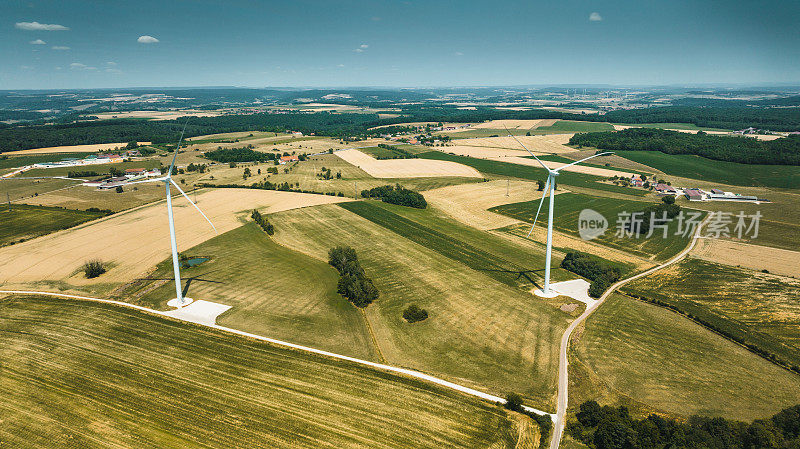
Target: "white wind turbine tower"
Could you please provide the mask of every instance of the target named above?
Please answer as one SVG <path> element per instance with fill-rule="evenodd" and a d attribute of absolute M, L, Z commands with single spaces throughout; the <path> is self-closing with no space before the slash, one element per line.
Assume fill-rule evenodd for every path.
<path fill-rule="evenodd" d="M 605 155 L 614 154 L 610 152 L 599 153 L 563 166 L 556 169 L 550 169 L 515 136 L 508 132 L 509 136 L 513 138 L 532 156 L 537 160 L 548 173 L 548 177 L 544 189 L 532 226 L 527 236 L 529 237 L 533 231 L 540 211 L 546 195 L 549 195 L 548 226 L 547 231 L 546 250 L 545 273 L 544 285 L 541 290 L 537 289 L 535 292 L 538 296 L 547 297 L 554 297 L 559 295 L 550 290 L 550 272 L 552 245 L 553 221 L 555 178 L 559 175 L 559 171 L 567 167 L 575 165 L 592 158 Z"/>
<path fill-rule="evenodd" d="M 166 176 L 157 178 L 131 182 L 126 184 L 133 184 L 155 182 L 164 182 L 166 193 L 166 200 L 171 243 L 172 258 L 176 292 L 176 298 L 168 302 L 169 305 L 176 307 L 181 307 L 191 302 L 191 299 L 183 297 L 181 282 L 179 259 L 177 248 L 173 215 L 172 203 L 172 199 L 170 191 L 172 185 L 184 196 L 205 219 L 209 223 L 216 233 L 216 228 L 210 220 L 179 186 L 171 177 L 188 120 L 187 120 L 180 137 L 173 159 Z"/>

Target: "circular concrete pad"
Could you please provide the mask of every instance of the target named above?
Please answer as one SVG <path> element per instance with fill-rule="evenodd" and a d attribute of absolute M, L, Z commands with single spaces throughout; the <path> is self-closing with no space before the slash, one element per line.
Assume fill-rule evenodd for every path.
<path fill-rule="evenodd" d="M 167 305 L 171 307 L 180 308 L 185 306 L 188 305 L 193 302 L 193 299 L 186 297 L 183 298 L 183 303 L 179 302 L 178 298 L 174 298 L 168 301 Z"/>
<path fill-rule="evenodd" d="M 535 295 L 545 298 L 552 298 L 556 297 L 560 295 L 558 292 L 556 292 L 551 288 L 548 294 L 545 294 L 541 289 L 537 289 L 534 291 Z"/>

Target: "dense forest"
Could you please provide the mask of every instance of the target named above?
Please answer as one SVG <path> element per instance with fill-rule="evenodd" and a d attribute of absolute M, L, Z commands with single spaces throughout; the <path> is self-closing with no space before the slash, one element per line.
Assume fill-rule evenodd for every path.
<path fill-rule="evenodd" d="M 244 115 L 226 115 L 214 117 L 194 117 L 189 120 L 185 137 L 240 131 L 262 131 L 281 132 L 289 130 L 341 138 L 348 137 L 367 137 L 389 132 L 385 129 L 369 129 L 381 125 L 392 125 L 407 122 L 456 122 L 473 123 L 501 119 L 557 119 L 625 123 L 691 123 L 698 126 L 737 129 L 752 127 L 781 131 L 800 130 L 800 108 L 788 107 L 783 108 L 743 106 L 673 106 L 614 111 L 604 114 L 580 114 L 537 109 L 521 111 L 499 110 L 490 106 L 479 106 L 474 110 L 462 110 L 455 106 L 424 103 L 420 104 L 396 106 L 400 111 L 399 117 L 382 119 L 376 114 L 347 113 L 343 114 L 325 112 L 305 113 L 285 111 Z M 156 143 L 173 143 L 177 141 L 185 120 L 158 121 L 122 119 L 70 122 L 77 118 L 68 114 L 52 124 L 0 125 L 0 153 L 42 147 L 135 141 L 150 141 Z M 786 99 L 790 103 L 796 100 Z"/>
<path fill-rule="evenodd" d="M 643 449 L 670 448 L 753 449 L 761 448 L 794 449 L 800 448 L 800 405 L 795 406 L 782 410 L 770 418 L 747 423 L 719 418 L 692 416 L 685 423 L 652 414 L 643 419 L 633 419 L 626 407 L 601 407 L 596 401 L 589 401 L 580 405 L 574 420 L 569 422 L 566 429 L 567 433 L 593 449 Z"/>
<path fill-rule="evenodd" d="M 611 111 L 604 116 L 606 121 L 617 123 L 688 123 L 701 127 L 718 128 L 737 130 L 752 127 L 777 131 L 795 131 L 800 130 L 800 108 L 767 108 L 730 105 L 726 107 L 722 106 L 705 107 L 693 106 L 671 106 Z"/>
<path fill-rule="evenodd" d="M 749 164 L 794 165 L 800 165 L 800 135 L 768 141 L 763 141 L 752 138 L 729 136 L 711 135 L 701 132 L 694 134 L 650 128 L 630 128 L 617 132 L 596 132 L 577 134 L 570 139 L 569 144 L 573 145 L 594 147 L 599 149 L 615 151 L 622 150 L 649 151 L 659 151 L 669 154 L 688 154 L 701 156 L 716 160 Z"/>
<path fill-rule="evenodd" d="M 276 153 L 268 153 L 256 151 L 249 147 L 242 147 L 238 148 L 222 148 L 204 153 L 204 156 L 209 159 L 219 162 L 225 163 L 234 162 L 264 162 L 272 160 L 275 160 L 280 156 Z"/>
<path fill-rule="evenodd" d="M 0 152 L 16 151 L 26 149 L 57 146 L 120 142 L 147 141 L 158 143 L 177 143 L 186 120 L 160 121 L 152 121 L 125 119 L 108 120 L 48 125 L 34 125 L 0 128 Z M 325 113 L 305 114 L 301 113 L 274 114 L 233 115 L 214 117 L 192 117 L 186 126 L 185 137 L 241 131 L 258 131 L 281 132 L 288 130 L 339 137 L 367 135 L 367 128 L 378 124 L 377 115 L 371 114 L 335 114 Z"/>

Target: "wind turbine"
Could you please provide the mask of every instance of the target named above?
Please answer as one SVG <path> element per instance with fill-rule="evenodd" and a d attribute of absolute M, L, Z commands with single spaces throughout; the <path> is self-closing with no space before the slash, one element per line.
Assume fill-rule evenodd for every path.
<path fill-rule="evenodd" d="M 549 195 L 548 224 L 546 246 L 545 277 L 543 289 L 534 291 L 539 296 L 548 298 L 558 296 L 558 293 L 550 291 L 550 272 L 552 245 L 553 221 L 554 201 L 555 179 L 559 174 L 560 170 L 580 163 L 592 158 L 605 155 L 614 154 L 611 152 L 607 152 L 596 154 L 560 167 L 557 169 L 551 169 L 546 165 L 518 139 L 509 130 L 508 134 L 533 157 L 537 160 L 548 173 L 548 176 L 532 227 L 527 235 L 529 238 L 533 231 L 546 195 Z"/>
<path fill-rule="evenodd" d="M 132 184 L 156 182 L 165 182 L 166 200 L 170 234 L 173 267 L 176 292 L 176 298 L 168 302 L 168 306 L 181 307 L 191 302 L 191 299 L 184 297 L 182 292 L 179 259 L 177 248 L 173 215 L 172 203 L 172 199 L 170 191 L 172 185 L 189 201 L 213 228 L 215 233 L 218 231 L 210 220 L 179 186 L 171 177 L 182 140 L 189 119 L 187 119 L 177 146 L 176 146 L 174 156 L 166 176 L 152 179 L 131 182 L 126 184 Z"/>

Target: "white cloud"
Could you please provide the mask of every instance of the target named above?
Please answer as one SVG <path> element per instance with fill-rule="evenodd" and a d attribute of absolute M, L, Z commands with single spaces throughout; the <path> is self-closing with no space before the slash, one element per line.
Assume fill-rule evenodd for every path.
<path fill-rule="evenodd" d="M 148 44 L 158 43 L 160 41 L 158 39 L 152 36 L 146 35 L 142 35 L 137 39 L 137 43 Z"/>
<path fill-rule="evenodd" d="M 32 68 L 31 66 L 23 65 L 21 65 L 20 68 L 22 70 L 31 70 Z"/>
<path fill-rule="evenodd" d="M 107 65 L 112 66 L 116 66 L 117 64 L 118 63 L 111 61 L 106 62 Z"/>
<path fill-rule="evenodd" d="M 462 56 L 465 54 L 462 52 L 458 51 L 454 53 L 456 54 L 454 55 L 458 56 Z"/>
<path fill-rule="evenodd" d="M 66 46 L 52 46 L 54 47 L 50 47 L 54 50 L 65 51 L 70 50 L 70 47 Z"/>
<path fill-rule="evenodd" d="M 96 67 L 90 66 L 80 63 L 70 63 L 70 68 L 74 70 L 97 70 Z"/>
<path fill-rule="evenodd" d="M 115 74 L 121 74 L 123 73 L 122 70 L 121 70 L 114 68 L 107 68 L 106 67 L 105 72 Z"/>
<path fill-rule="evenodd" d="M 358 48 L 354 49 L 354 52 L 361 53 L 365 51 L 369 46 L 368 44 L 361 44 Z"/>
<path fill-rule="evenodd" d="M 337 67 L 342 68 L 346 67 L 345 66 L 344 64 L 338 64 Z"/>
<path fill-rule="evenodd" d="M 43 24 L 35 21 L 33 22 L 19 22 L 14 25 L 18 29 L 29 31 L 60 31 L 69 30 L 69 28 L 62 25 L 56 24 Z"/>
<path fill-rule="evenodd" d="M 37 40 L 30 41 L 30 44 L 35 45 L 46 45 L 46 42 L 40 39 L 35 39 Z"/>
<path fill-rule="evenodd" d="M 601 15 L 597 12 L 592 12 L 589 17 L 589 20 L 592 21 L 602 21 L 603 19 Z"/>
<path fill-rule="evenodd" d="M 366 44 L 362 44 L 361 46 L 360 44 L 360 48 L 365 49 L 369 47 L 370 46 Z"/>

